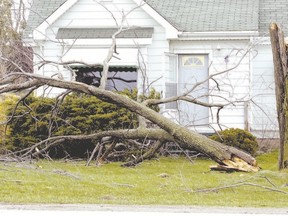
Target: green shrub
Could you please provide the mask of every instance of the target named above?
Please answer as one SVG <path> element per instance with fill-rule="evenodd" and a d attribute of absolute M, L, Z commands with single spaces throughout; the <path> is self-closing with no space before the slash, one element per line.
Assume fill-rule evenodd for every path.
<path fill-rule="evenodd" d="M 1 95 L 0 100 L 0 154 L 5 153 L 7 149 L 6 148 L 5 141 L 6 143 L 6 137 L 9 136 L 10 132 L 10 128 L 5 126 L 7 125 L 4 123 L 7 122 L 8 118 L 6 114 L 12 105 L 16 104 L 16 103 L 19 98 L 19 97 L 13 94 L 3 94 L 5 95 Z"/>
<path fill-rule="evenodd" d="M 12 151 L 16 151 L 21 150 L 49 137 L 51 135 L 55 136 L 68 135 L 83 135 L 106 130 L 125 129 L 131 129 L 138 126 L 138 119 L 137 115 L 129 111 L 125 108 L 117 106 L 113 104 L 102 101 L 96 97 L 77 93 L 66 96 L 65 100 L 56 106 L 56 99 L 52 98 L 29 97 L 19 104 L 14 115 L 15 116 L 9 124 L 10 134 L 6 140 L 5 146 Z M 63 157 L 68 154 L 73 157 L 84 157 L 86 153 L 92 151 L 95 145 L 94 141 L 73 141 L 63 143 L 51 149 L 49 155 L 55 158 Z M 126 90 L 118 93 L 124 94 L 135 100 L 137 99 L 137 90 L 130 91 Z M 16 103 L 11 103 L 7 115 L 12 115 L 11 111 Z M 152 91 L 154 95 L 148 97 L 159 97 L 156 93 Z M 53 111 L 57 110 L 56 115 Z"/>
<path fill-rule="evenodd" d="M 258 144 L 256 140 L 256 137 L 251 134 L 250 132 L 240 129 L 230 128 L 232 129 L 228 129 L 221 131 L 217 134 L 210 136 L 210 138 L 216 141 L 226 144 L 226 145 L 235 147 L 244 151 L 254 156 L 255 156 L 256 152 L 258 149 Z"/>
<path fill-rule="evenodd" d="M 54 99 L 45 98 L 41 98 L 29 97 L 23 102 L 25 103 L 20 103 L 15 111 L 13 120 L 9 122 L 10 134 L 7 138 L 6 141 L 9 150 L 15 151 L 23 149 L 28 147 L 35 143 L 48 137 L 48 130 L 49 120 L 51 115 L 49 112 L 53 106 Z M 11 112 L 14 108 L 15 104 L 11 104 L 10 110 L 8 108 L 8 115 L 11 116 L 13 112 Z"/>

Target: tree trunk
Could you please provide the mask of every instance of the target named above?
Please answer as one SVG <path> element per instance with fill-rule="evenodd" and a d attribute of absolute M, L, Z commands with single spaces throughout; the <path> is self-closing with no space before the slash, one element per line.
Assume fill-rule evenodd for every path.
<path fill-rule="evenodd" d="M 278 164 L 278 168 L 283 169 L 286 163 L 284 158 L 288 159 L 288 129 L 287 124 L 288 124 L 286 116 L 287 109 L 288 95 L 287 89 L 288 84 L 287 77 L 287 48 L 284 39 L 283 31 L 273 22 L 270 26 L 270 34 L 273 56 L 274 70 L 275 88 L 276 102 L 278 119 L 279 129 L 280 142 Z"/>

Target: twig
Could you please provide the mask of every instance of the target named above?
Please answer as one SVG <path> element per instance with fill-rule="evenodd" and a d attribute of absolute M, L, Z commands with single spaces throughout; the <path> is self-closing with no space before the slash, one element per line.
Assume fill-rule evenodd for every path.
<path fill-rule="evenodd" d="M 75 179 L 80 180 L 80 177 L 77 176 L 62 170 L 53 170 L 53 173 L 57 174 L 71 177 Z"/>
<path fill-rule="evenodd" d="M 273 183 L 272 182 L 272 181 L 265 176 L 264 178 L 275 188 L 277 188 L 275 184 Z"/>
<path fill-rule="evenodd" d="M 114 183 L 115 182 L 111 183 L 116 186 L 126 187 L 133 188 L 136 186 L 134 185 L 126 184 Z"/>
<path fill-rule="evenodd" d="M 113 140 L 111 145 L 108 147 L 99 160 L 102 161 L 106 160 L 106 158 L 109 154 L 111 151 L 112 153 L 112 151 L 115 147 L 117 143 L 116 140 Z"/>
<path fill-rule="evenodd" d="M 1 179 L 0 181 L 5 182 L 14 182 L 19 184 L 22 183 L 22 180 L 11 180 Z"/>
<path fill-rule="evenodd" d="M 268 190 L 275 192 L 283 193 L 284 194 L 288 194 L 288 192 L 286 192 L 286 191 L 273 188 L 252 183 L 238 183 L 240 184 L 235 184 L 227 186 L 216 187 L 216 188 L 201 189 L 193 191 L 195 193 L 203 193 L 212 192 L 216 192 L 223 189 L 233 188 L 243 186 L 250 186 L 257 187 Z"/>
<path fill-rule="evenodd" d="M 91 155 L 88 160 L 86 164 L 86 166 L 89 166 L 91 162 L 95 155 L 95 154 L 98 150 L 100 146 L 100 143 L 98 142 L 93 150 Z"/>
<path fill-rule="evenodd" d="M 145 153 L 139 157 L 137 159 L 135 156 L 134 160 L 129 161 L 122 165 L 120 165 L 126 167 L 131 166 L 135 166 L 141 162 L 147 159 L 151 159 L 155 154 L 162 146 L 165 143 L 164 140 L 157 140 L 155 144 Z"/>
<path fill-rule="evenodd" d="M 96 158 L 96 166 L 98 166 L 102 163 L 100 163 L 100 159 L 102 152 L 103 148 L 103 144 L 100 144 L 99 150 Z"/>
<path fill-rule="evenodd" d="M 2 171 L 12 172 L 11 170 L 3 168 L 0 168 L 1 172 Z M 16 171 L 12 171 L 14 172 Z"/>

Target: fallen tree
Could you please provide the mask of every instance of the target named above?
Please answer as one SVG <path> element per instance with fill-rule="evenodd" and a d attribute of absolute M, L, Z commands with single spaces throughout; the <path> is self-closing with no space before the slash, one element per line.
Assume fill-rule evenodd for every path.
<path fill-rule="evenodd" d="M 117 105 L 124 107 L 137 114 L 147 119 L 152 122 L 160 128 L 160 130 L 139 128 L 135 130 L 114 131 L 93 134 L 88 136 L 68 136 L 54 137 L 44 141 L 47 142 L 54 142 L 67 139 L 91 139 L 91 138 L 98 139 L 109 136 L 125 138 L 132 138 L 149 137 L 158 140 L 175 141 L 184 149 L 191 149 L 196 150 L 206 155 L 218 163 L 219 165 L 229 169 L 230 167 L 235 170 L 248 171 L 257 171 L 258 169 L 255 159 L 248 154 L 235 148 L 230 147 L 210 139 L 173 122 L 146 106 L 145 102 L 141 103 L 133 100 L 125 96 L 117 94 L 117 93 L 93 86 L 78 82 L 61 80 L 22 72 L 17 73 L 11 73 L 1 80 L 0 94 L 2 93 L 27 89 L 48 85 L 54 87 L 62 88 L 95 96 L 104 101 L 108 101 Z M 10 82 L 23 77 L 29 80 L 21 84 L 15 83 L 13 84 Z M 33 148 L 28 151 L 32 152 Z"/>

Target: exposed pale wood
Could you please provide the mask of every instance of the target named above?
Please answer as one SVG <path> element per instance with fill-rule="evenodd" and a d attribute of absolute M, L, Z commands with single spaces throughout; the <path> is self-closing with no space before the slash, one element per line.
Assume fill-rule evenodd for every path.
<path fill-rule="evenodd" d="M 211 166 L 210 169 L 212 170 L 221 171 L 230 172 L 234 171 L 251 172 L 255 172 L 259 171 L 259 168 L 254 166 L 252 166 L 245 161 L 237 157 L 234 157 L 230 160 L 225 160 L 223 161 L 224 165 L 219 164 L 216 166 Z"/>

